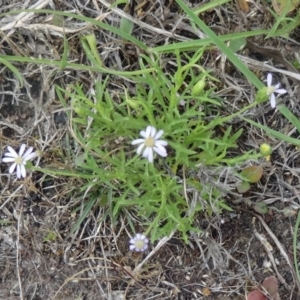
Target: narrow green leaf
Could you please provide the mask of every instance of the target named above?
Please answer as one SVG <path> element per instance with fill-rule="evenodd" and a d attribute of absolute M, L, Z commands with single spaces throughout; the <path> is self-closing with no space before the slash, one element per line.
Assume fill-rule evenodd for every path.
<path fill-rule="evenodd" d="M 206 35 L 210 37 L 211 41 L 223 52 L 232 63 L 236 66 L 239 71 L 243 73 L 246 78 L 258 89 L 262 88 L 264 85 L 250 70 L 242 61 L 238 59 L 235 55 L 224 43 L 201 19 L 197 17 L 193 11 L 181 0 L 175 0 L 178 4 L 185 12 L 188 16 L 190 20 L 194 22 Z"/>
<path fill-rule="evenodd" d="M 264 130 L 269 135 L 284 141 L 288 142 L 297 146 L 300 146 L 300 140 L 290 137 L 285 134 L 281 133 L 269 128 L 269 127 L 262 125 L 256 122 L 246 118 L 241 118 L 245 121 Z"/>
<path fill-rule="evenodd" d="M 89 48 L 90 50 L 97 62 L 96 66 L 103 67 L 103 63 L 101 58 L 97 49 L 96 42 L 96 38 L 94 34 L 90 34 L 90 35 L 85 36 L 86 41 L 88 42 Z"/>
<path fill-rule="evenodd" d="M 94 199 L 90 199 L 85 205 L 84 209 L 72 228 L 71 228 L 70 232 L 67 237 L 68 238 L 78 229 L 83 221 L 87 216 L 96 202 L 97 200 L 96 196 Z"/>
<path fill-rule="evenodd" d="M 68 51 L 69 51 L 68 48 L 68 42 L 66 37 L 64 33 L 64 49 L 61 61 L 61 64 L 60 69 L 63 70 L 65 69 L 67 65 Z"/>
<path fill-rule="evenodd" d="M 64 16 L 87 22 L 88 23 L 92 24 L 110 32 L 117 34 L 125 40 L 127 40 L 133 43 L 143 50 L 147 50 L 148 47 L 143 43 L 134 37 L 127 33 L 122 31 L 119 29 L 101 21 L 96 20 L 92 18 L 86 17 L 82 15 L 71 13 L 46 9 L 25 9 L 21 10 L 15 10 L 8 12 L 7 12 L 0 14 L 0 18 L 9 15 L 17 14 L 26 12 L 39 14 L 48 14 L 53 15 Z"/>
<path fill-rule="evenodd" d="M 20 72 L 19 72 L 17 68 L 16 68 L 4 58 L 6 58 L 6 56 L 0 56 L 0 63 L 4 64 L 7 67 L 13 72 L 19 81 L 22 88 L 23 86 L 23 78 Z"/>
<path fill-rule="evenodd" d="M 300 122 L 299 118 L 294 115 L 288 108 L 284 106 L 280 106 L 279 109 L 279 110 L 286 118 L 287 119 L 296 127 L 299 133 L 300 133 Z"/>

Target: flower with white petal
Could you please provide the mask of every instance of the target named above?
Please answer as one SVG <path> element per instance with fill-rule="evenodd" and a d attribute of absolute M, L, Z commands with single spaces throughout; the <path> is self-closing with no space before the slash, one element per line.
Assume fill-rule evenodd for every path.
<path fill-rule="evenodd" d="M 159 139 L 164 133 L 162 129 L 157 132 L 156 128 L 152 126 L 147 126 L 146 130 L 141 130 L 140 135 L 144 138 L 135 139 L 137 140 L 132 141 L 131 145 L 135 145 L 139 144 L 137 151 L 138 154 L 142 154 L 143 157 L 147 158 L 150 163 L 152 163 L 154 155 L 153 151 L 154 151 L 159 155 L 163 157 L 167 157 L 167 153 L 165 148 L 168 144 L 167 142 L 163 140 L 159 140 Z"/>
<path fill-rule="evenodd" d="M 33 152 L 33 147 L 29 147 L 25 153 L 24 153 L 26 146 L 25 144 L 22 144 L 18 154 L 12 147 L 8 146 L 7 148 L 8 150 L 9 151 L 4 154 L 4 158 L 2 160 L 3 162 L 8 163 L 14 163 L 10 166 L 9 171 L 11 175 L 15 170 L 16 169 L 17 178 L 26 177 L 26 171 L 25 166 L 27 161 L 31 160 L 36 157 L 36 152 Z"/>
<path fill-rule="evenodd" d="M 272 82 L 273 78 L 271 73 L 270 72 L 267 76 L 267 92 L 269 96 L 270 102 L 272 108 L 275 108 L 276 104 L 275 93 L 280 94 L 284 94 L 288 92 L 284 89 L 280 89 L 280 83 L 276 84 L 277 85 L 272 85 Z"/>
<path fill-rule="evenodd" d="M 130 239 L 130 245 L 129 247 L 130 251 L 140 252 L 144 252 L 148 247 L 148 240 L 144 234 L 137 233 L 134 237 Z"/>

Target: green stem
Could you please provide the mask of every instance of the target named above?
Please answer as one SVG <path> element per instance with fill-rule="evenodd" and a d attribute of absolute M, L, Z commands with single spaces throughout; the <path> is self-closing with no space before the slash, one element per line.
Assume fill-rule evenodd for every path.
<path fill-rule="evenodd" d="M 300 276 L 298 267 L 297 258 L 297 235 L 300 222 L 300 210 L 298 213 L 296 222 L 293 237 L 293 249 L 294 261 L 295 269 L 298 281 L 300 282 Z"/>
<path fill-rule="evenodd" d="M 217 120 L 212 122 L 209 125 L 208 123 L 207 129 L 209 129 L 213 128 L 217 125 L 219 125 L 226 122 L 231 120 L 235 117 L 237 117 L 241 115 L 244 112 L 250 109 L 255 106 L 256 106 L 257 102 L 254 102 L 252 103 L 235 113 L 226 117 L 218 119 Z"/>

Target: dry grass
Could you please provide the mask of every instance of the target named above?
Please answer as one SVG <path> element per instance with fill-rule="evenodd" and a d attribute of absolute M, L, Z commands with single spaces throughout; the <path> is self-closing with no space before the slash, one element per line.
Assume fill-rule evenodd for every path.
<path fill-rule="evenodd" d="M 282 299 L 299 299 L 300 286 L 296 277 L 291 254 L 292 236 L 295 220 L 293 216 L 286 218 L 280 213 L 268 214 L 263 218 L 252 213 L 245 203 L 247 199 L 258 199 L 281 209 L 288 207 L 295 210 L 299 209 L 299 155 L 298 150 L 281 142 L 269 140 L 276 150 L 263 179 L 253 191 L 242 197 L 233 191 L 237 179 L 229 168 L 219 172 L 206 168 L 193 175 L 203 181 L 213 181 L 227 196 L 228 203 L 235 211 L 212 217 L 202 214 L 195 222 L 202 233 L 192 235 L 187 246 L 178 239 L 175 231 L 170 237 L 162 239 L 145 255 L 132 254 L 128 250 L 128 225 L 122 217 L 114 225 L 102 217 L 106 208 L 94 207 L 78 229 L 69 237 L 70 231 L 83 209 L 83 201 L 88 198 L 88 190 L 84 195 L 78 194 L 77 187 L 83 184 L 80 180 L 51 177 L 36 172 L 31 176 L 22 181 L 15 181 L 8 175 L 7 166 L 2 163 L 0 177 L 1 190 L 0 201 L 0 214 L 3 224 L 0 229 L 0 299 L 166 299 L 245 299 L 246 292 L 271 274 L 275 274 L 281 283 L 279 291 Z M 68 164 L 68 153 L 76 150 L 62 106 L 55 97 L 54 83 L 64 86 L 71 82 L 79 82 L 84 84 L 88 90 L 96 76 L 83 71 L 65 70 L 61 72 L 58 67 L 17 64 L 25 80 L 23 88 L 7 69 L 1 67 L 0 132 L 0 148 L 3 152 L 8 144 L 16 147 L 22 143 L 27 143 L 42 151 L 44 155 L 35 163 L 61 169 Z M 1 54 L 32 56 L 60 60 L 63 49 L 63 34 L 67 34 L 69 46 L 69 60 L 84 64 L 86 60 L 79 42 L 80 36 L 94 32 L 99 43 L 98 49 L 105 66 L 122 70 L 135 70 L 137 50 L 119 40 L 117 36 L 85 23 L 67 19 L 64 26 L 58 25 L 52 16 L 19 13 L 0 19 Z M 202 37 L 202 32 L 195 32 L 179 13 L 175 2 L 151 1 L 136 5 L 135 17 L 130 19 L 135 23 L 134 35 L 150 46 Z M 228 114 L 252 100 L 255 92 L 245 79 L 214 49 L 206 55 L 203 65 L 214 70 L 220 81 L 218 96 L 227 98 Z M 116 26 L 124 14 L 123 8 L 109 8 L 111 4 L 105 1 L 49 1 L 43 0 L 36 2 L 2 1 L 1 12 L 24 8 L 50 8 L 61 11 L 70 10 Z M 230 32 L 238 32 L 253 27 L 268 28 L 273 21 L 270 14 L 261 2 L 251 3 L 251 13 L 246 15 L 234 4 L 224 5 L 201 16 L 208 25 L 217 25 Z M 266 140 L 266 136 L 256 128 L 239 122 L 233 126 L 244 127 L 244 135 L 238 151 L 243 152 Z M 248 113 L 254 120 L 288 132 L 294 129 L 267 108 L 263 111 L 252 111 Z M 274 59 L 266 64 L 259 62 L 254 53 L 246 49 L 242 56 L 244 60 L 251 58 L 249 66 L 262 75 L 261 71 L 282 67 L 282 61 Z M 260 47 L 271 46 L 281 50 L 285 47 L 280 39 L 264 40 L 255 37 L 255 41 Z M 130 82 L 112 77 L 110 84 L 111 93 L 115 93 L 125 85 L 135 91 Z M 283 75 L 283 81 L 291 92 L 292 99 L 299 97 L 299 90 Z M 299 115 L 298 102 L 287 103 L 295 114 Z M 165 56 L 170 71 L 175 58 Z M 132 211 L 128 211 L 133 221 L 138 223 L 138 219 Z M 292 47 L 300 47 L 296 42 L 291 41 Z M 300 36 L 296 30 L 294 40 Z"/>

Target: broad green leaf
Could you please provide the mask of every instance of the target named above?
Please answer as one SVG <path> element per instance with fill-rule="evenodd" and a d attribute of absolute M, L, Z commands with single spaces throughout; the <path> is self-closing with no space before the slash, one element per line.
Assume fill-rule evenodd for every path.
<path fill-rule="evenodd" d="M 47 235 L 43 240 L 43 242 L 50 242 L 55 240 L 57 236 L 55 233 L 56 232 L 50 231 Z"/>
<path fill-rule="evenodd" d="M 229 46 L 228 46 L 231 51 L 235 53 L 243 49 L 245 46 L 247 42 L 245 38 L 239 38 L 241 39 L 232 40 L 229 42 Z"/>
<path fill-rule="evenodd" d="M 261 214 L 266 214 L 268 212 L 268 208 L 265 202 L 257 202 L 256 204 L 255 202 L 254 209 L 255 211 Z"/>
<path fill-rule="evenodd" d="M 251 183 L 255 183 L 259 181 L 261 179 L 263 172 L 263 170 L 261 166 L 249 166 L 242 170 L 241 175 Z"/>
<path fill-rule="evenodd" d="M 247 192 L 250 188 L 250 183 L 246 181 L 244 181 L 238 186 L 237 187 L 238 192 L 242 194 L 243 193 Z"/>
<path fill-rule="evenodd" d="M 133 30 L 134 24 L 133 22 L 125 18 L 121 18 L 120 25 L 120 29 L 121 31 L 126 33 L 130 35 L 131 35 Z"/>

